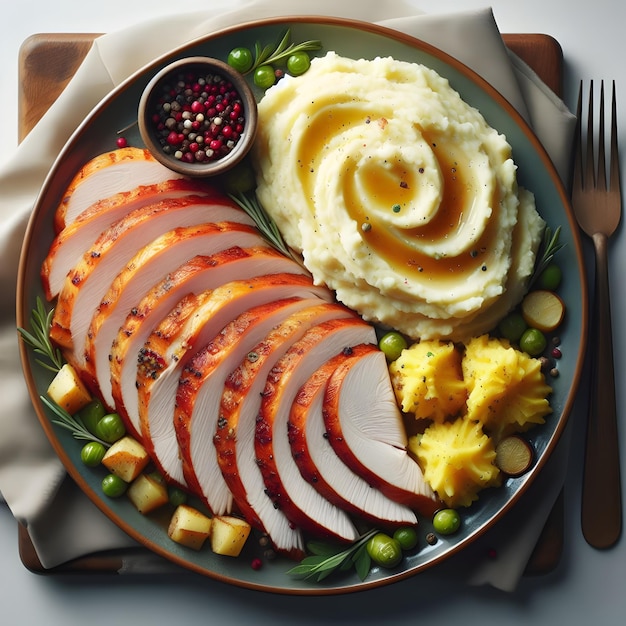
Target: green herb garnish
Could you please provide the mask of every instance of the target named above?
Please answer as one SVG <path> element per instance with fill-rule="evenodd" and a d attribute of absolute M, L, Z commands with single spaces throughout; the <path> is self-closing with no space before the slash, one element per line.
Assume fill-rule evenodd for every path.
<path fill-rule="evenodd" d="M 237 194 L 229 194 L 229 197 L 241 207 L 254 221 L 257 228 L 260 232 L 271 245 L 280 252 L 300 263 L 302 262 L 287 245 L 284 241 L 282 236 L 276 224 L 267 213 L 261 205 L 258 200 L 255 193 L 245 193 L 241 192 Z"/>
<path fill-rule="evenodd" d="M 40 400 L 54 413 L 57 419 L 51 419 L 51 422 L 71 432 L 74 438 L 78 440 L 95 441 L 100 443 L 107 448 L 110 447 L 110 444 L 94 436 L 85 426 L 80 419 L 72 415 L 60 406 L 44 396 L 40 396 Z"/>
<path fill-rule="evenodd" d="M 544 231 L 542 243 L 540 248 L 541 254 L 536 263 L 533 275 L 532 275 L 530 283 L 532 285 L 552 261 L 556 253 L 563 248 L 565 244 L 560 243 L 559 239 L 561 231 L 561 226 L 558 226 L 553 233 L 549 226 L 546 226 Z"/>
<path fill-rule="evenodd" d="M 41 298 L 37 297 L 36 305 L 31 314 L 30 322 L 31 332 L 19 327 L 18 330 L 25 342 L 32 347 L 35 353 L 45 356 L 49 362 L 36 358 L 36 362 L 44 368 L 53 372 L 57 372 L 64 366 L 64 361 L 60 349 L 54 347 L 49 337 L 49 332 L 54 311 L 54 308 L 47 312 Z"/>
<path fill-rule="evenodd" d="M 312 541 L 307 544 L 307 548 L 311 555 L 304 558 L 298 565 L 291 569 L 287 573 L 299 579 L 314 579 L 318 582 L 322 581 L 336 571 L 345 571 L 354 568 L 360 580 L 364 580 L 370 571 L 371 559 L 367 551 L 367 543 L 379 530 L 373 529 L 359 537 L 359 539 L 348 547 L 337 552 L 337 547 L 324 542 Z"/>
<path fill-rule="evenodd" d="M 252 72 L 262 65 L 271 65 L 287 58 L 293 54 L 300 52 L 315 51 L 321 49 L 322 45 L 320 40 L 310 40 L 297 44 L 289 43 L 290 37 L 290 30 L 288 29 L 277 46 L 270 44 L 263 47 L 257 42 L 254 51 L 254 61 L 252 66 L 246 73 Z"/>

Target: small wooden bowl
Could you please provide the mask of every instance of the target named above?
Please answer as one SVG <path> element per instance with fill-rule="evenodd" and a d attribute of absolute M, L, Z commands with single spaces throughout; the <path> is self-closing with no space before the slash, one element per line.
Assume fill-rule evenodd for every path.
<path fill-rule="evenodd" d="M 176 61 L 161 69 L 147 85 L 140 100 L 138 112 L 138 125 L 144 143 L 157 160 L 174 171 L 190 177 L 212 177 L 223 173 L 241 161 L 250 149 L 256 136 L 258 115 L 256 100 L 249 85 L 241 74 L 220 60 L 208 57 L 188 57 Z M 178 81 L 198 84 L 198 79 L 212 78 L 218 88 L 226 83 L 232 85 L 231 93 L 236 91 L 237 97 L 230 102 L 237 101 L 242 109 L 239 121 L 229 119 L 230 112 L 223 116 L 208 105 L 205 97 L 194 94 L 190 99 L 197 102 L 187 116 L 191 118 L 187 125 L 192 128 L 183 128 L 184 120 L 180 120 L 174 125 L 174 116 L 163 110 L 163 100 L 171 104 L 174 99 L 172 93 L 176 93 L 180 101 L 186 100 Z M 222 136 L 222 148 L 217 151 L 210 150 L 210 141 L 219 128 L 231 124 L 231 132 L 237 124 L 243 125 L 241 132 L 235 131 L 234 139 Z M 168 136 L 172 132 L 178 136 L 178 142 L 168 141 Z M 196 146 L 189 146 L 194 143 L 200 146 L 202 154 L 197 154 Z M 183 134 L 187 139 L 187 145 L 179 142 Z M 189 101 L 184 101 L 182 107 L 189 108 Z M 232 145 L 226 148 L 229 139 Z M 201 89 L 206 95 L 209 90 Z"/>

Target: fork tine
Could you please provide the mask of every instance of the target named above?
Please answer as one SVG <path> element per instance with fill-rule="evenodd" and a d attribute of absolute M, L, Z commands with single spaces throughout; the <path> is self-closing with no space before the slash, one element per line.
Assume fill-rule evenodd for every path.
<path fill-rule="evenodd" d="M 582 156 L 583 152 L 582 147 L 582 117 L 583 83 L 581 79 L 579 86 L 576 114 L 576 125 L 574 141 L 574 145 L 572 190 L 575 192 L 582 188 Z"/>
<path fill-rule="evenodd" d="M 594 105 L 593 107 L 593 80 L 591 80 L 589 87 L 587 122 L 586 151 L 583 185 L 584 188 L 591 188 L 595 186 L 596 180 L 593 134 Z"/>
<path fill-rule="evenodd" d="M 598 135 L 598 157 L 597 170 L 596 185 L 598 189 L 605 190 L 607 189 L 606 178 L 605 143 L 605 120 L 604 97 L 604 81 L 602 80 L 600 84 L 599 124 Z"/>
<path fill-rule="evenodd" d="M 618 154 L 617 125 L 616 98 L 615 82 L 613 79 L 612 86 L 611 122 L 610 149 L 610 191 L 620 193 L 621 189 L 620 180 L 620 172 Z"/>
<path fill-rule="evenodd" d="M 574 164 L 573 171 L 573 191 L 598 189 L 621 193 L 621 188 L 618 152 L 616 100 L 615 80 L 612 81 L 609 161 L 608 172 L 606 166 L 605 131 L 606 123 L 604 81 L 600 84 L 600 98 L 598 116 L 597 151 L 597 163 L 596 159 L 596 147 L 594 143 L 594 85 L 591 79 L 589 86 L 586 134 L 583 129 L 582 114 L 584 95 L 584 81 L 580 81 L 576 113 L 577 123 L 575 138 Z"/>

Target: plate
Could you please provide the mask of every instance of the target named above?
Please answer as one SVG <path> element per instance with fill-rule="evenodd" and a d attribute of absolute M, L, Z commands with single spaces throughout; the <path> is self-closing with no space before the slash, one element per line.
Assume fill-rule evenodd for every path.
<path fill-rule="evenodd" d="M 330 18 L 275 18 L 232 28 L 195 41 L 157 60 L 128 79 L 101 102 L 74 133 L 54 163 L 39 196 L 26 233 L 19 270 L 17 301 L 18 326 L 26 327 L 37 297 L 41 296 L 40 267 L 53 237 L 52 217 L 71 177 L 86 161 L 106 150 L 114 149 L 117 130 L 131 126 L 126 134 L 131 145 L 142 145 L 138 132 L 133 126 L 140 95 L 152 76 L 164 65 L 184 56 L 203 55 L 225 58 L 231 48 L 241 45 L 253 46 L 256 41 L 278 42 L 288 27 L 294 41 L 321 39 L 324 47 L 320 54 L 330 49 L 350 58 L 386 56 L 424 64 L 446 77 L 466 101 L 478 109 L 492 126 L 504 134 L 513 148 L 520 184 L 534 192 L 540 213 L 551 227 L 562 226 L 561 241 L 566 245 L 559 254 L 562 265 L 568 268 L 561 292 L 567 306 L 567 318 L 560 334 L 564 356 L 559 365 L 560 377 L 551 382 L 554 392 L 551 401 L 554 413 L 547 424 L 532 431 L 532 440 L 537 452 L 537 462 L 531 471 L 519 478 L 508 479 L 501 488 L 482 493 L 479 502 L 463 513 L 462 531 L 431 546 L 422 541 L 419 551 L 406 556 L 400 569 L 392 572 L 374 568 L 363 583 L 353 573 L 331 577 L 320 583 L 295 580 L 286 573 L 293 563 L 279 557 L 256 572 L 249 566 L 256 547 L 251 541 L 240 558 L 219 557 L 206 550 L 195 552 L 173 543 L 165 534 L 165 521 L 140 515 L 126 499 L 110 500 L 101 494 L 101 474 L 82 465 L 79 456 L 81 445 L 65 431 L 54 426 L 39 399 L 51 379 L 35 362 L 32 353 L 22 347 L 21 354 L 25 375 L 38 417 L 57 454 L 77 484 L 106 515 L 133 538 L 155 552 L 188 569 L 231 584 L 265 591 L 300 594 L 327 594 L 363 590 L 418 574 L 464 549 L 510 510 L 543 468 L 566 425 L 580 376 L 586 335 L 586 287 L 580 242 L 566 194 L 553 166 L 537 138 L 511 105 L 490 85 L 458 61 L 430 45 L 396 31 L 366 23 Z M 421 537 L 431 529 L 428 520 L 421 520 Z"/>

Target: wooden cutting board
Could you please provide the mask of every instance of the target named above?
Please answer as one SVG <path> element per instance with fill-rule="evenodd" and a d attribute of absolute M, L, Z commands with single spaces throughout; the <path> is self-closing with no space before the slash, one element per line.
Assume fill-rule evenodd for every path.
<path fill-rule="evenodd" d="M 71 79 L 90 48 L 97 34 L 44 34 L 31 35 L 23 44 L 20 50 L 18 62 L 18 134 L 20 141 L 24 138 L 53 103 Z M 504 34 L 503 38 L 508 47 L 528 64 L 557 95 L 561 95 L 563 86 L 563 54 L 559 43 L 552 36 L 541 34 Z M 20 558 L 27 568 L 38 573 L 73 572 L 105 572 L 116 573 L 129 557 L 128 551 L 121 554 L 96 554 L 81 558 L 48 571 L 42 567 L 25 528 L 19 525 L 18 536 Z M 560 560 L 563 546 L 563 498 L 562 493 L 557 501 L 526 569 L 526 575 L 544 574 L 554 569 Z"/>

